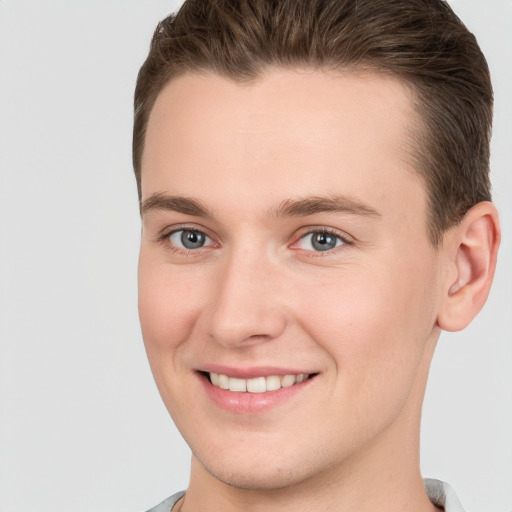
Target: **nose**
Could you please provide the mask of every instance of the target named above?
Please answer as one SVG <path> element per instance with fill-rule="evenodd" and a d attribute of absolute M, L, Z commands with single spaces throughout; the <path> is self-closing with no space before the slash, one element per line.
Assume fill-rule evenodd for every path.
<path fill-rule="evenodd" d="M 222 268 L 216 277 L 216 285 L 211 298 L 211 306 L 208 323 L 209 334 L 218 344 L 231 348 L 235 348 L 272 340 L 279 337 L 285 329 L 287 320 L 279 291 L 279 285 L 278 270 L 275 264 L 260 256 L 251 255 L 249 251 L 241 251 L 224 260 Z"/>

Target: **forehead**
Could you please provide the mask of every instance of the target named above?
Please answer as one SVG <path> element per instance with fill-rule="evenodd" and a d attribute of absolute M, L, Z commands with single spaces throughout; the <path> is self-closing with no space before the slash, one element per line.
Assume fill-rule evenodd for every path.
<path fill-rule="evenodd" d="M 413 95 L 408 86 L 395 78 L 374 74 L 279 69 L 270 71 L 254 82 L 240 83 L 215 75 L 186 74 L 171 81 L 158 96 L 150 116 L 142 162 L 142 200 L 152 194 L 163 192 L 196 197 L 199 185 L 210 193 L 213 200 L 228 201 L 236 196 L 255 197 L 255 206 L 265 203 L 267 208 L 274 201 L 306 195 L 343 194 L 378 203 L 385 195 L 390 201 L 401 195 L 411 196 L 411 189 L 423 189 L 422 182 L 410 164 L 409 141 L 417 119 L 413 106 Z"/>

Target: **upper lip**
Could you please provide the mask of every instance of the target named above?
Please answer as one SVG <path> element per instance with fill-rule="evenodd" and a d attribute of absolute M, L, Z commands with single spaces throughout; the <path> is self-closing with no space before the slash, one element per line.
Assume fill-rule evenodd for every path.
<path fill-rule="evenodd" d="M 215 373 L 232 377 L 246 379 L 271 376 L 275 375 L 279 376 L 290 375 L 308 374 L 317 373 L 312 371 L 300 369 L 269 366 L 245 367 L 236 367 L 213 364 L 208 364 L 198 369 L 198 371 L 209 373 Z"/>

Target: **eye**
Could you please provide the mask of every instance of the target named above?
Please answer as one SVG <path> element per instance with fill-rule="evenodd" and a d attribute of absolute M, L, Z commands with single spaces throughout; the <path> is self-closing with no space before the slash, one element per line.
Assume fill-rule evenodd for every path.
<path fill-rule="evenodd" d="M 183 229 L 172 232 L 168 237 L 172 245 L 180 249 L 192 250 L 201 248 L 212 244 L 212 240 L 207 235 L 200 231 L 189 229 Z"/>
<path fill-rule="evenodd" d="M 333 233 L 326 231 L 313 231 L 315 232 L 310 232 L 301 237 L 297 245 L 301 249 L 310 251 L 325 252 L 334 249 L 347 243 L 342 237 Z"/>

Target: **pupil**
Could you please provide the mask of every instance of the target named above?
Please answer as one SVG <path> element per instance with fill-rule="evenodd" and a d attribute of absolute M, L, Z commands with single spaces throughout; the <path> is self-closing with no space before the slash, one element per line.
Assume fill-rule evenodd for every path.
<path fill-rule="evenodd" d="M 330 234 L 322 233 L 316 233 L 312 238 L 312 244 L 315 249 L 319 251 L 326 251 L 331 249 L 336 246 L 336 238 Z"/>
<path fill-rule="evenodd" d="M 181 241 L 184 247 L 188 249 L 192 249 L 202 247 L 204 244 L 205 238 L 203 234 L 199 232 L 195 231 L 191 231 L 183 230 L 181 237 Z"/>

